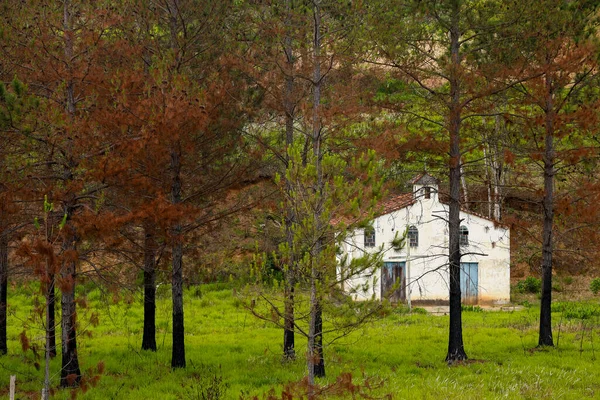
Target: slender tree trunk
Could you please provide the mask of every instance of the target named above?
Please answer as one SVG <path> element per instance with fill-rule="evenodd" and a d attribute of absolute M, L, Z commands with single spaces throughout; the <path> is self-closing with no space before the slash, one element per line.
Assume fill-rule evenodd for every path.
<path fill-rule="evenodd" d="M 325 366 L 323 350 L 323 335 L 322 306 L 321 302 L 317 298 L 317 303 L 315 306 L 316 310 L 315 315 L 315 332 L 314 355 L 315 359 L 314 366 L 314 377 L 325 377 Z"/>
<path fill-rule="evenodd" d="M 551 318 L 552 274 L 553 240 L 553 205 L 554 179 L 555 171 L 554 167 L 555 159 L 554 142 L 553 144 L 555 115 L 553 100 L 553 84 L 551 76 L 547 73 L 545 78 L 546 84 L 545 127 L 546 133 L 545 137 L 544 162 L 544 187 L 543 210 L 542 257 L 542 287 L 540 317 L 539 339 L 538 346 L 553 346 Z"/>
<path fill-rule="evenodd" d="M 48 281 L 46 310 L 47 318 L 47 334 L 48 336 L 46 344 L 49 352 L 49 356 L 53 359 L 56 355 L 56 319 L 55 315 L 56 303 L 55 278 L 55 275 L 51 270 L 48 274 Z"/>
<path fill-rule="evenodd" d="M 468 189 L 465 176 L 464 171 L 462 160 L 462 158 L 459 159 L 460 169 L 460 179 L 463 195 L 464 202 L 463 203 L 464 208 L 468 210 L 470 206 L 469 199 Z"/>
<path fill-rule="evenodd" d="M 56 322 L 55 311 L 56 307 L 55 272 L 55 266 L 50 264 L 48 258 L 46 260 L 46 280 L 47 278 L 46 299 L 46 349 L 50 358 L 54 358 L 56 355 Z M 51 227 L 55 222 L 50 211 L 45 212 L 45 239 L 48 244 L 51 240 Z"/>
<path fill-rule="evenodd" d="M 501 169 L 497 169 L 496 179 L 493 188 L 493 197 L 494 201 L 493 218 L 497 221 L 501 221 L 502 215 L 502 199 L 501 187 L 503 184 L 500 174 L 502 173 Z"/>
<path fill-rule="evenodd" d="M 7 354 L 7 294 L 8 284 L 7 286 L 8 278 L 8 238 L 6 232 L 1 232 L 0 235 L 0 355 Z"/>
<path fill-rule="evenodd" d="M 493 218 L 493 208 L 494 206 L 493 201 L 492 181 L 491 160 L 491 156 L 492 152 L 485 147 L 489 145 L 489 138 L 486 138 L 486 143 L 483 148 L 484 156 L 485 179 L 486 185 L 487 194 L 488 212 L 488 218 Z"/>
<path fill-rule="evenodd" d="M 156 340 L 156 327 L 155 323 L 156 317 L 156 288 L 155 284 L 156 266 L 156 255 L 157 247 L 154 228 L 149 221 L 144 224 L 145 239 L 144 237 L 144 266 L 143 270 L 144 282 L 144 318 L 143 327 L 142 350 L 157 351 Z"/>
<path fill-rule="evenodd" d="M 62 247 L 63 257 L 61 268 L 61 287 L 62 291 L 61 302 L 62 315 L 61 320 L 62 361 L 61 376 L 61 387 L 77 386 L 81 378 L 81 374 L 78 359 L 76 338 L 77 340 L 76 325 L 77 319 L 75 297 L 76 271 L 77 244 L 78 240 L 75 227 L 72 222 L 72 218 L 76 203 L 75 195 L 71 194 L 67 200 L 63 202 L 63 207 L 66 214 L 66 224 L 64 228 L 65 234 Z M 74 84 L 72 78 L 71 63 L 73 56 L 73 33 L 70 4 L 70 0 L 64 0 L 64 18 L 63 22 L 64 36 L 64 53 L 68 76 L 65 89 L 66 99 L 66 107 L 69 118 L 74 119 L 76 110 L 75 105 Z M 75 165 L 71 154 L 67 154 L 64 175 L 64 182 L 73 181 L 73 169 Z M 68 151 L 71 151 L 72 147 L 68 147 Z"/>
<path fill-rule="evenodd" d="M 491 162 L 491 175 L 493 179 L 492 185 L 493 189 L 493 217 L 496 221 L 500 221 L 502 217 L 502 189 L 504 185 L 503 163 L 499 145 L 503 132 L 501 116 L 497 115 L 495 119 L 495 132 L 494 145 Z"/>
<path fill-rule="evenodd" d="M 463 344 L 462 327 L 461 293 L 460 282 L 460 264 L 461 258 L 459 240 L 460 206 L 461 165 L 460 142 L 461 108 L 460 101 L 460 83 L 458 73 L 461 62 L 460 58 L 459 5 L 458 0 L 452 1 L 453 9 L 452 21 L 450 30 L 452 67 L 450 85 L 451 99 L 449 121 L 450 147 L 449 155 L 450 159 L 449 177 L 450 187 L 449 222 L 449 273 L 450 277 L 449 304 L 450 317 L 448 350 L 446 361 L 450 363 L 467 359 Z"/>
<path fill-rule="evenodd" d="M 322 78 L 320 66 L 321 25 L 320 0 L 313 0 L 314 23 L 313 60 L 314 65 L 313 76 L 313 116 L 312 137 L 313 153 L 316 170 L 316 180 L 315 191 L 319 198 L 315 203 L 315 207 L 313 211 L 314 225 L 314 245 L 311 250 L 310 303 L 310 313 L 308 343 L 308 353 L 307 360 L 309 385 L 313 385 L 315 376 L 319 377 L 324 376 L 323 342 L 321 294 L 318 288 L 318 282 L 321 277 L 321 262 L 323 241 L 321 237 L 322 231 L 322 224 L 321 219 L 324 194 L 324 180 L 322 166 L 322 130 L 320 116 L 320 107 Z M 312 390 L 309 394 L 309 399 L 313 395 Z"/>
<path fill-rule="evenodd" d="M 292 269 L 296 267 L 289 264 L 285 273 L 285 283 L 284 294 L 285 298 L 284 313 L 284 327 L 283 350 L 283 354 L 284 360 L 295 360 L 295 340 L 294 325 L 295 321 L 294 308 L 294 284 L 295 286 L 294 279 L 295 271 Z"/>
<path fill-rule="evenodd" d="M 172 249 L 172 291 L 173 343 L 171 364 L 172 368 L 186 368 L 184 333 L 184 318 L 183 295 L 183 261 L 182 228 L 181 224 L 177 223 L 172 229 L 172 238 L 173 242 Z M 181 151 L 180 144 L 178 141 L 171 153 L 171 167 L 173 175 L 172 181 L 171 200 L 173 205 L 181 204 L 181 194 L 182 186 L 180 174 L 181 164 Z"/>
<path fill-rule="evenodd" d="M 315 371 L 315 352 L 316 312 L 315 305 L 317 301 L 316 296 L 317 298 L 316 278 L 311 275 L 310 298 L 310 305 L 309 322 L 307 342 L 307 363 L 308 381 L 309 385 L 314 385 Z M 309 399 L 312 398 L 312 390 L 309 386 Z"/>
<path fill-rule="evenodd" d="M 183 265 L 182 261 L 183 251 L 182 243 L 178 243 L 173 246 L 173 263 L 172 286 L 173 316 L 173 344 L 171 364 L 172 368 L 186 368 L 184 332 L 184 319 L 183 296 L 183 280 L 182 269 Z M 181 232 L 181 227 L 175 227 L 174 233 Z"/>
<path fill-rule="evenodd" d="M 41 400 L 48 400 L 50 395 L 50 361 L 52 357 L 51 352 L 52 347 L 50 341 L 51 336 L 50 329 L 51 329 L 50 322 L 49 304 L 50 304 L 50 282 L 49 280 L 45 295 L 46 299 L 46 318 L 45 341 L 45 353 L 44 376 L 44 383 L 41 395 Z M 46 263 L 45 268 L 47 279 L 49 276 L 49 272 L 51 267 L 48 258 L 46 258 Z M 48 213 L 46 213 L 45 223 L 46 221 L 46 243 L 48 240 Z"/>
<path fill-rule="evenodd" d="M 45 347 L 44 382 L 41 395 L 41 400 L 48 400 L 50 395 L 50 361 L 53 356 L 51 351 L 55 351 L 55 343 L 51 344 L 51 338 L 55 340 L 54 335 L 54 304 L 51 305 L 50 299 L 51 295 L 54 297 L 54 266 L 51 265 L 49 257 L 46 257 L 45 264 L 45 271 L 47 282 L 47 286 L 45 291 L 46 307 Z M 46 243 L 50 243 L 50 228 L 51 222 L 49 221 L 50 211 L 51 211 L 47 206 L 47 202 L 45 197 L 44 206 L 44 211 L 45 233 L 44 238 Z M 51 318 L 50 311 L 52 309 L 52 316 Z"/>
<path fill-rule="evenodd" d="M 45 290 L 46 310 L 45 345 L 44 383 L 41 395 L 41 400 L 48 400 L 50 397 L 50 359 L 56 356 L 55 329 L 55 276 L 54 272 L 55 266 L 50 263 L 50 258 L 46 255 L 45 265 L 46 283 L 47 285 Z M 47 206 L 47 202 L 45 198 L 44 205 L 45 234 L 44 238 L 46 243 L 50 243 L 51 239 L 51 226 L 53 222 L 50 219 L 50 210 Z"/>
<path fill-rule="evenodd" d="M 172 309 L 173 327 L 172 338 L 173 343 L 171 364 L 172 368 L 186 368 L 184 327 L 183 282 L 183 259 L 182 226 L 180 222 L 176 222 L 171 229 L 172 243 Z M 170 157 L 171 157 L 170 167 L 172 176 L 171 183 L 171 202 L 175 207 L 182 202 L 181 159 L 182 152 L 180 139 L 176 139 L 172 145 Z M 169 0 L 168 5 L 168 11 L 170 34 L 170 47 L 174 51 L 176 58 L 172 66 L 172 70 L 176 71 L 179 66 L 181 54 L 177 40 L 178 34 L 179 0 Z"/>
<path fill-rule="evenodd" d="M 291 360 L 295 359 L 295 336 L 294 327 L 295 319 L 294 310 L 295 306 L 294 291 L 296 267 L 295 263 L 296 259 L 294 242 L 293 227 L 295 217 L 294 208 L 288 205 L 285 223 L 286 239 L 288 247 L 288 254 L 287 267 L 285 271 L 285 281 L 284 294 L 285 298 L 284 313 L 284 321 L 283 356 L 285 360 Z M 287 152 L 293 144 L 294 134 L 294 104 L 292 99 L 294 87 L 294 59 L 292 46 L 291 27 L 292 0 L 286 0 L 286 7 L 287 15 L 285 23 L 286 32 L 284 42 L 284 48 L 286 59 L 286 66 L 284 102 L 285 116 L 286 168 L 289 168 L 290 159 Z M 293 189 L 291 183 L 286 177 L 286 191 L 288 199 L 292 198 L 292 193 Z"/>
<path fill-rule="evenodd" d="M 76 257 L 76 247 L 77 239 L 72 223 L 69 222 L 72 211 L 67 211 L 67 224 L 65 228 L 67 232 L 65 240 L 63 244 L 63 255 L 65 258 L 62 265 L 61 272 L 61 281 L 62 295 L 61 299 L 62 321 L 61 327 L 62 331 L 62 358 L 61 381 L 61 387 L 70 387 L 77 386 L 81 377 L 77 351 L 77 340 L 76 323 L 77 319 L 75 297 L 76 269 L 76 261 L 72 258 Z"/>

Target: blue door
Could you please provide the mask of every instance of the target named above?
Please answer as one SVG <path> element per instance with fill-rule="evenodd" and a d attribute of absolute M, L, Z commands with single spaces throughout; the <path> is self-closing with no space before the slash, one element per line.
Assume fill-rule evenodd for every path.
<path fill-rule="evenodd" d="M 461 263 L 460 281 L 461 289 L 461 299 L 463 304 L 477 304 L 478 296 L 478 263 Z"/>
<path fill-rule="evenodd" d="M 405 262 L 384 262 L 383 264 L 381 276 L 381 297 L 390 299 L 393 302 L 403 302 L 406 298 L 406 293 L 405 289 L 406 285 L 405 268 Z"/>

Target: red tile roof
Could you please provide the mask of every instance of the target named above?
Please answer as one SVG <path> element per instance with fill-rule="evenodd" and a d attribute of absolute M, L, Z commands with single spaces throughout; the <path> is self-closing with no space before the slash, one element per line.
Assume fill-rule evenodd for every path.
<path fill-rule="evenodd" d="M 415 199 L 414 198 L 413 193 L 405 193 L 407 194 L 402 194 L 394 196 L 382 202 L 382 211 L 380 215 L 384 215 L 404 208 L 415 203 Z"/>
<path fill-rule="evenodd" d="M 381 203 L 382 208 L 376 214 L 376 216 L 386 215 L 392 212 L 397 211 L 415 203 L 414 193 L 407 193 L 394 196 L 386 200 Z M 460 211 L 489 221 L 493 223 L 498 226 L 507 227 L 506 225 L 494 219 L 488 217 L 484 215 L 473 211 L 461 206 Z M 439 202 L 442 204 L 449 206 L 448 202 Z"/>

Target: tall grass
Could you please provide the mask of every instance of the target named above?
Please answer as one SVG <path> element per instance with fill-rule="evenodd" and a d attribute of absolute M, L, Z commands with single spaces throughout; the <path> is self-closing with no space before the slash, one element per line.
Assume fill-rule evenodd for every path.
<path fill-rule="evenodd" d="M 600 366 L 597 360 L 600 326 L 595 306 L 562 303 L 554 307 L 554 332 L 558 348 L 536 350 L 539 309 L 534 307 L 512 312 L 465 311 L 463 315 L 465 344 L 470 360 L 462 365 L 448 367 L 443 361 L 446 352 L 448 317 L 406 312 L 403 308 L 395 309 L 384 318 L 328 346 L 325 350 L 327 377 L 321 384 L 332 384 L 343 372 L 351 372 L 353 383 L 373 385 L 372 396 L 402 399 L 544 399 L 600 398 Z M 307 344 L 301 339 L 297 340 L 298 361 L 283 364 L 281 360 L 282 331 L 252 317 L 233 294 L 233 288 L 225 285 L 207 285 L 188 290 L 185 297 L 187 370 L 170 371 L 170 288 L 160 287 L 157 311 L 157 353 L 140 350 L 142 330 L 142 304 L 140 295 L 123 294 L 116 296 L 101 293 L 98 289 L 81 289 L 87 300 L 87 308 L 79 308 L 80 334 L 78 339 L 79 357 L 83 367 L 91 376 L 101 371 L 98 385 L 78 394 L 80 399 L 172 399 L 263 398 L 271 389 L 277 396 L 287 383 L 300 381 L 305 375 L 304 349 Z M 0 396 L 7 395 L 9 375 L 17 375 L 18 399 L 39 398 L 43 377 L 43 368 L 36 370 L 37 360 L 32 350 L 22 351 L 18 335 L 25 329 L 31 344 L 41 355 L 43 332 L 30 313 L 34 300 L 29 289 L 20 288 L 10 294 L 9 355 L 0 358 Z M 70 399 L 71 391 L 58 389 L 60 356 L 52 362 L 54 399 Z"/>

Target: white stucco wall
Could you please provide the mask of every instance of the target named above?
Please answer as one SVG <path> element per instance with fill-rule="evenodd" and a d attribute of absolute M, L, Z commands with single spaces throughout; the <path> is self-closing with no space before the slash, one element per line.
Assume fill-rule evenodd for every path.
<path fill-rule="evenodd" d="M 414 185 L 416 203 L 402 209 L 377 217 L 373 223 L 376 234 L 376 248 L 364 248 L 363 230 L 357 230 L 342 247 L 349 258 L 360 257 L 364 251 L 376 251 L 382 244 L 386 250 L 383 261 L 398 262 L 406 262 L 406 272 L 407 294 L 412 302 L 425 301 L 447 301 L 449 297 L 448 286 L 448 229 L 446 221 L 448 214 L 448 206 L 439 202 L 436 190 L 432 191 L 430 199 L 424 199 L 422 186 Z M 495 225 L 493 221 L 464 212 L 460 212 L 461 224 L 469 229 L 469 246 L 461 246 L 463 256 L 461 262 L 478 262 L 478 303 L 482 304 L 487 303 L 502 304 L 510 301 L 510 245 L 509 229 Z M 356 299 L 381 298 L 381 269 L 372 270 L 372 276 L 360 276 L 343 283 L 345 288 L 369 287 L 369 291 L 355 294 Z M 409 247 L 408 239 L 402 250 L 398 252 L 390 249 L 389 244 L 396 234 L 402 236 L 410 225 L 417 226 L 419 233 L 418 247 Z"/>

